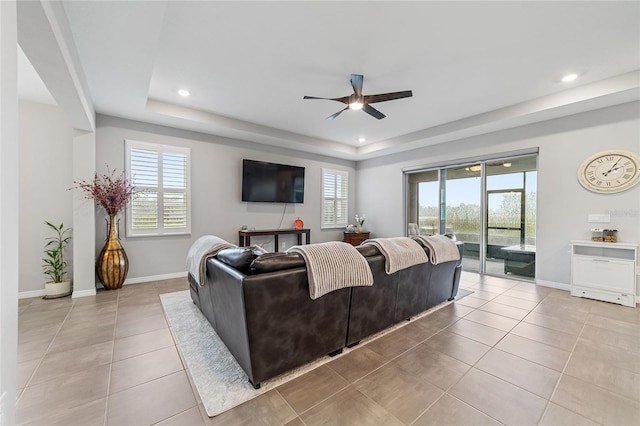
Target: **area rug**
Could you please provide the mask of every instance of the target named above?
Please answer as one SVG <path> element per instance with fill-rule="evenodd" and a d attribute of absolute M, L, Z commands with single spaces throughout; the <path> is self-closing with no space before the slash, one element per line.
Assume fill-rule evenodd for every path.
<path fill-rule="evenodd" d="M 189 375 L 199 394 L 208 416 L 213 417 L 262 394 L 318 367 L 336 358 L 327 356 L 273 379 L 261 382 L 261 389 L 256 390 L 249 384 L 247 376 L 217 335 L 208 321 L 192 301 L 188 290 L 179 292 L 163 294 L 160 297 L 168 321 Z M 368 338 L 352 349 L 344 348 L 341 357 L 371 341 L 410 323 L 403 320 L 401 323 Z M 452 302 L 445 302 L 415 317 L 417 319 L 445 306 Z"/>

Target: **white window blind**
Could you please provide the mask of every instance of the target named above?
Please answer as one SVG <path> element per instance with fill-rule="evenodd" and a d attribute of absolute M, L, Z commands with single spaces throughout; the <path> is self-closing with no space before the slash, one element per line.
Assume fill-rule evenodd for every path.
<path fill-rule="evenodd" d="M 127 140 L 125 144 L 126 148 L 126 160 L 131 180 L 136 189 L 133 201 L 129 203 L 127 211 L 127 236 L 173 235 L 178 234 L 189 234 L 191 229 L 190 206 L 190 149 L 178 147 Z"/>
<path fill-rule="evenodd" d="M 322 169 L 322 228 L 346 227 L 348 223 L 348 172 L 326 169 Z"/>

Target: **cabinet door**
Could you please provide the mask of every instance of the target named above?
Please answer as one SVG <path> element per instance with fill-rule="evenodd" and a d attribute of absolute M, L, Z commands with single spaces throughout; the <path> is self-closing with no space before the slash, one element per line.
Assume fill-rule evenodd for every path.
<path fill-rule="evenodd" d="M 572 270 L 572 284 L 575 286 L 588 287 L 611 291 L 618 293 L 635 294 L 633 286 L 635 285 L 634 266 L 634 262 L 632 261 L 585 256 L 574 255 L 573 259 Z"/>

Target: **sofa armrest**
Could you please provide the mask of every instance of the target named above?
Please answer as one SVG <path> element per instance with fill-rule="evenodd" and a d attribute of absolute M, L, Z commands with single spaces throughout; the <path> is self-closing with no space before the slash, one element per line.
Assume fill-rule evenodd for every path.
<path fill-rule="evenodd" d="M 241 366 L 251 378 L 251 367 L 244 305 L 243 284 L 246 275 L 232 267 L 215 259 L 208 259 L 207 264 L 207 283 L 200 290 L 200 302 L 202 311 L 214 328 L 216 332 Z"/>

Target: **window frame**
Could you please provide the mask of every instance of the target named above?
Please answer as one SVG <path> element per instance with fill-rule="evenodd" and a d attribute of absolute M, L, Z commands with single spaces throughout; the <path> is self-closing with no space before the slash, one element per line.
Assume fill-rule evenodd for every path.
<path fill-rule="evenodd" d="M 132 201 L 128 202 L 125 210 L 126 228 L 126 237 L 129 238 L 163 236 L 184 235 L 191 235 L 191 149 L 187 147 L 183 147 L 125 139 L 125 162 L 129 179 L 134 183 L 134 178 L 131 163 L 131 152 L 136 149 L 155 152 L 158 154 L 158 161 L 157 176 L 158 180 L 157 195 L 158 227 L 151 229 L 147 229 L 141 230 L 132 228 L 133 214 L 131 210 L 132 205 Z M 186 198 L 186 226 L 183 228 L 165 228 L 163 214 L 163 198 L 165 193 L 184 193 Z M 163 180 L 163 155 L 166 154 L 177 154 L 185 156 L 185 187 L 184 191 L 173 188 L 165 188 Z"/>
<path fill-rule="evenodd" d="M 349 171 L 322 168 L 321 173 L 321 229 L 331 229 L 346 228 L 348 224 L 349 220 Z M 325 176 L 330 174 L 334 176 L 337 183 L 337 177 L 340 176 L 346 180 L 345 187 L 345 197 L 337 197 L 337 185 L 334 185 L 333 191 L 334 195 L 333 197 L 325 197 Z M 327 222 L 325 215 L 325 201 L 331 198 L 334 202 L 333 210 L 335 219 L 332 223 Z M 345 212 L 344 223 L 338 221 L 337 208 L 337 200 L 344 200 L 345 204 Z"/>

